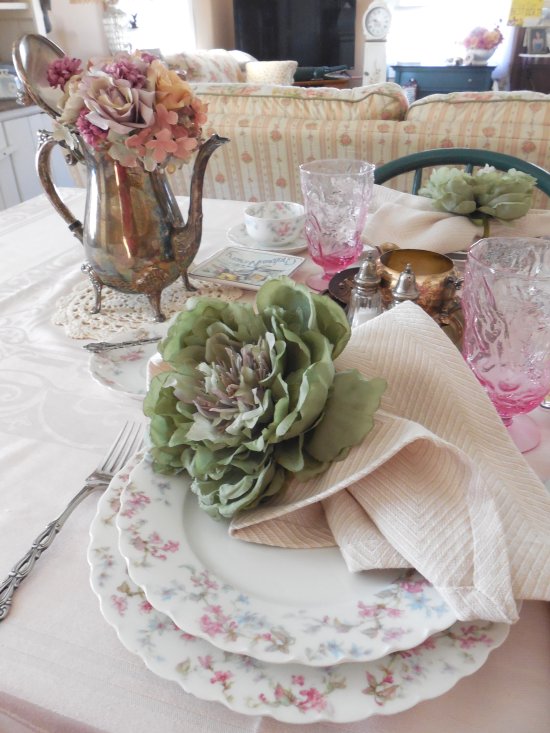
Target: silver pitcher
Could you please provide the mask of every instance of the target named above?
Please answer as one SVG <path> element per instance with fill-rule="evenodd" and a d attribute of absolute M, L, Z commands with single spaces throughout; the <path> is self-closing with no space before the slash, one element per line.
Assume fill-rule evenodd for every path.
<path fill-rule="evenodd" d="M 190 199 L 187 223 L 183 218 L 163 168 L 149 172 L 138 166 L 131 168 L 123 166 L 104 152 L 94 150 L 80 138 L 78 148 L 70 151 L 63 142 L 59 143 L 48 133 L 43 133 L 36 160 L 39 178 L 49 200 L 84 247 L 85 259 L 82 269 L 89 274 L 95 293 L 94 314 L 101 310 L 101 293 L 104 285 L 125 293 L 145 294 L 149 300 L 157 322 L 165 320 L 160 307 L 161 292 L 181 275 L 187 290 L 194 289 L 189 282 L 188 270 L 199 248 L 202 234 L 202 200 L 204 175 L 209 158 L 216 149 L 229 140 L 214 134 L 200 146 L 195 159 L 190 190 Z M 64 56 L 64 52 L 49 40 L 39 35 L 27 34 L 14 44 L 13 61 L 28 97 L 55 119 L 61 115 L 55 104 L 57 91 L 50 88 L 45 77 L 47 67 L 51 61 Z M 51 179 L 50 164 L 51 153 L 57 143 L 64 147 L 69 164 L 83 162 L 87 172 L 86 202 L 83 222 L 79 221 L 62 201 Z"/>

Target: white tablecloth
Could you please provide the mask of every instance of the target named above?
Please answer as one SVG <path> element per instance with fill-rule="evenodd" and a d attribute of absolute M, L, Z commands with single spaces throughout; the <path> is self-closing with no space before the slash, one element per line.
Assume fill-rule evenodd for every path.
<path fill-rule="evenodd" d="M 84 277 L 79 270 L 83 255 L 81 247 L 42 196 L 0 214 L 0 580 L 28 549 L 31 541 L 63 507 L 104 453 L 126 417 L 141 417 L 140 402 L 95 383 L 88 372 L 88 353 L 51 321 L 55 303 Z M 126 651 L 100 613 L 98 602 L 90 588 L 86 555 L 89 525 L 95 513 L 96 498 L 90 497 L 75 511 L 58 537 L 16 594 L 12 611 L 0 627 L 0 732 L 95 733 L 182 733 L 281 733 L 290 727 L 266 718 L 241 716 L 217 704 L 198 700 L 147 670 L 139 658 Z M 548 733 L 550 722 L 550 609 L 547 603 L 526 603 L 505 644 L 492 653 L 480 671 L 460 681 L 449 693 L 394 716 L 378 716 L 350 725 L 319 724 L 307 726 L 317 733 L 441 733 Z M 241 202 L 205 201 L 203 243 L 197 261 L 227 244 L 226 228 L 238 222 L 245 205 Z M 544 480 L 550 478 L 550 412 L 538 407 L 532 414 L 543 428 L 543 445 L 528 454 L 529 461 Z M 73 191 L 70 204 L 78 214 L 82 210 L 83 196 Z"/>

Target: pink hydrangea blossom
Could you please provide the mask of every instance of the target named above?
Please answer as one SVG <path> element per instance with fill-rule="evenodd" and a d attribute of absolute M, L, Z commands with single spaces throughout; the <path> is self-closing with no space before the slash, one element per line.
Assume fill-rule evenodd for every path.
<path fill-rule="evenodd" d="M 63 58 L 57 59 L 50 63 L 47 69 L 47 79 L 50 86 L 63 89 L 67 81 L 73 76 L 82 72 L 80 59 L 64 56 Z"/>
<path fill-rule="evenodd" d="M 161 129 L 173 125 L 177 125 L 178 121 L 178 114 L 174 111 L 168 111 L 165 106 L 161 103 L 156 105 L 155 112 L 156 119 L 155 120 L 156 125 Z"/>
<path fill-rule="evenodd" d="M 92 148 L 97 149 L 103 144 L 107 137 L 108 131 L 100 128 L 88 121 L 87 116 L 88 112 L 87 108 L 82 108 L 80 113 L 76 121 L 76 126 L 83 138 Z"/>
<path fill-rule="evenodd" d="M 152 130 L 148 128 L 144 128 L 125 140 L 125 144 L 129 149 L 133 149 L 140 157 L 145 157 L 147 150 L 144 144 L 152 137 Z"/>
<path fill-rule="evenodd" d="M 103 66 L 103 71 L 107 74 L 115 79 L 122 79 L 130 82 L 133 88 L 141 89 L 147 87 L 147 78 L 146 73 L 147 65 L 144 63 L 135 63 L 128 54 L 118 54 L 112 62 Z"/>
<path fill-rule="evenodd" d="M 198 139 L 190 137 L 185 129 L 176 129 L 174 132 L 176 147 L 174 151 L 174 156 L 184 160 L 188 159 L 193 151 L 198 147 Z"/>
<path fill-rule="evenodd" d="M 149 64 L 153 61 L 158 59 L 158 57 L 146 51 L 141 51 L 140 54 L 141 58 L 145 63 Z"/>

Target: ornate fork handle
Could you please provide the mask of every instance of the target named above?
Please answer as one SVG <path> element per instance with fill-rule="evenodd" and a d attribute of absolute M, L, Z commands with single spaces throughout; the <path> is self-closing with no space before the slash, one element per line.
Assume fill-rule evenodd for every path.
<path fill-rule="evenodd" d="M 30 549 L 16 564 L 12 569 L 5 580 L 0 584 L 0 622 L 8 615 L 14 594 L 21 583 L 31 572 L 36 562 L 45 550 L 48 549 L 72 512 L 84 499 L 96 490 L 104 488 L 108 485 L 108 481 L 96 480 L 88 483 L 73 497 L 59 516 L 47 525 L 45 529 L 37 536 Z"/>
<path fill-rule="evenodd" d="M 117 342 L 118 343 L 104 342 L 94 342 L 83 345 L 83 348 L 93 353 L 99 353 L 116 349 L 127 347 L 143 345 L 160 341 L 162 337 L 160 336 L 154 336 L 156 337 L 151 337 L 134 340 Z"/>

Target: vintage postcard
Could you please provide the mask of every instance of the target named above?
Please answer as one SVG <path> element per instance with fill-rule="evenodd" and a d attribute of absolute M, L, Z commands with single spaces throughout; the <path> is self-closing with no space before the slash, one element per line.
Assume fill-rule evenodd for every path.
<path fill-rule="evenodd" d="M 289 276 L 304 262 L 304 258 L 296 256 L 239 247 L 227 247 L 203 262 L 193 266 L 188 272 L 191 276 L 210 280 L 222 284 L 231 284 L 250 289 L 257 289 L 268 280 L 285 275 Z"/>

